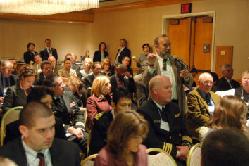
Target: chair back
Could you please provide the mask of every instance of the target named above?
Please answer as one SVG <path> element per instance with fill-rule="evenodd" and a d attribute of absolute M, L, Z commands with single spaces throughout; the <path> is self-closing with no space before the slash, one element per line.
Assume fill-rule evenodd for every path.
<path fill-rule="evenodd" d="M 81 162 L 81 166 L 94 166 L 94 160 L 97 156 L 99 154 L 94 154 L 92 155 L 91 155 L 86 158 Z"/>
<path fill-rule="evenodd" d="M 8 110 L 7 111 L 4 115 L 1 121 L 1 146 L 3 145 L 4 140 L 6 133 L 6 126 L 10 123 L 15 121 L 19 119 L 19 116 L 20 112 L 23 108 L 23 106 L 16 106 L 18 107 L 11 108 Z"/>
<path fill-rule="evenodd" d="M 166 152 L 159 148 L 149 148 L 148 150 L 147 148 L 148 158 L 148 165 L 151 166 L 177 166 L 176 162 L 175 161 L 170 154 L 166 153 Z M 157 153 L 154 155 L 150 155 L 150 153 Z"/>
<path fill-rule="evenodd" d="M 187 157 L 187 166 L 201 166 L 201 147 L 200 143 L 195 144 L 192 148 L 191 148 Z"/>

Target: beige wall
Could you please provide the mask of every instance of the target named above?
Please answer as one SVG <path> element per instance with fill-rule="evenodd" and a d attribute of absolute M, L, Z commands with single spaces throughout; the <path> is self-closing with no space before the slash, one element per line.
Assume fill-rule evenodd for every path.
<path fill-rule="evenodd" d="M 58 52 L 60 60 L 66 53 L 70 52 L 74 53 L 79 56 L 85 54 L 86 49 L 92 49 L 91 43 L 91 28 L 92 24 L 79 24 L 59 23 L 37 22 L 8 21 L 0 20 L 0 36 L 1 40 L 0 49 L 0 57 L 3 58 L 9 58 L 7 57 L 13 58 L 22 59 L 23 54 L 26 50 L 26 46 L 28 42 L 33 41 L 36 45 L 36 50 L 39 51 L 44 48 L 44 41 L 47 37 L 52 39 L 52 46 L 56 48 Z"/>
<path fill-rule="evenodd" d="M 84 54 L 85 50 L 89 49 L 92 55 L 100 41 L 104 41 L 107 43 L 109 51 L 112 57 L 114 57 L 118 48 L 120 38 L 127 38 L 133 56 L 138 56 L 141 51 L 141 45 L 145 42 L 153 43 L 153 38 L 162 32 L 162 17 L 166 15 L 175 15 L 180 14 L 180 5 L 171 5 L 169 6 L 125 10 L 100 13 L 96 13 L 94 23 L 90 24 L 42 23 L 32 22 L 0 21 L 0 36 L 1 40 L 0 49 L 0 53 L 1 57 L 6 56 L 11 56 L 15 55 L 20 57 L 26 48 L 26 43 L 29 41 L 34 41 L 37 45 L 38 51 L 43 45 L 43 41 L 46 37 L 50 37 L 53 41 L 54 46 L 57 48 L 60 55 L 64 55 L 66 52 L 70 51 L 80 55 Z M 248 69 L 248 65 L 249 49 L 248 45 L 249 41 L 249 31 L 247 30 L 249 26 L 249 0 L 205 0 L 201 1 L 193 1 L 193 13 L 205 12 L 210 11 L 215 11 L 216 18 L 215 23 L 215 45 L 234 45 L 234 52 L 233 63 L 235 71 L 235 77 L 240 79 L 240 74 L 243 70 Z"/>

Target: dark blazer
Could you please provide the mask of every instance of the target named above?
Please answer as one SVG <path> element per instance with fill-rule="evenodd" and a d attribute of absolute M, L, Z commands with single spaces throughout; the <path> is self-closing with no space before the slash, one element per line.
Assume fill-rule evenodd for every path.
<path fill-rule="evenodd" d="M 14 75 L 10 75 L 9 77 L 4 77 L 0 71 L 0 96 L 4 96 L 4 89 L 7 88 L 8 88 L 15 85 L 17 81 L 17 77 L 16 79 Z"/>
<path fill-rule="evenodd" d="M 34 64 L 34 57 L 39 53 L 36 52 L 26 51 L 23 55 L 24 62 L 27 64 L 30 64 L 30 61 L 33 61 Z"/>
<path fill-rule="evenodd" d="M 240 87 L 240 83 L 232 79 L 231 78 L 230 83 L 232 87 L 230 87 L 229 83 L 228 83 L 226 78 L 224 77 L 223 77 L 219 79 L 216 83 L 215 91 L 225 91 L 231 89 L 235 89 Z"/>
<path fill-rule="evenodd" d="M 178 105 L 172 102 L 168 103 L 163 110 L 160 110 L 154 102 L 151 99 L 146 102 L 138 109 L 138 113 L 142 114 L 147 121 L 148 121 L 149 127 L 149 132 L 143 144 L 148 148 L 160 148 L 170 154 L 174 157 L 176 156 L 177 150 L 176 146 L 180 146 L 183 145 L 187 146 L 191 145 L 192 141 L 192 140 L 189 136 L 185 127 L 185 122 L 183 117 L 181 116 L 180 111 Z M 161 129 L 160 125 L 162 120 L 169 123 L 168 124 L 170 129 L 170 131 L 168 131 Z"/>
<path fill-rule="evenodd" d="M 2 107 L 5 111 L 9 109 L 10 108 L 18 106 L 24 106 L 27 102 L 27 96 L 25 94 L 24 90 L 20 88 L 20 86 L 19 81 L 17 84 L 7 89 L 6 95 L 4 99 L 4 102 Z"/>
<path fill-rule="evenodd" d="M 116 58 L 118 58 L 118 62 L 121 63 L 122 63 L 122 59 L 126 56 L 129 56 L 132 61 L 131 54 L 130 48 L 129 50 L 126 46 L 120 53 L 118 57 L 118 55 L 120 48 L 118 51 Z M 132 63 L 133 62 L 129 63 L 132 64 Z"/>
<path fill-rule="evenodd" d="M 19 129 L 19 120 L 16 120 L 16 121 L 9 123 L 6 127 L 6 135 L 4 140 L 4 144 L 5 144 L 20 137 L 21 135 Z M 65 134 L 65 130 L 63 126 L 63 124 L 60 120 L 56 118 L 55 131 L 55 137 L 58 138 L 62 139 L 66 139 Z"/>
<path fill-rule="evenodd" d="M 42 61 L 47 60 L 48 60 L 49 54 L 48 50 L 46 49 L 48 48 L 44 48 L 44 49 L 40 51 L 40 55 L 42 59 Z M 57 60 L 58 60 L 58 56 L 57 51 L 55 48 L 51 48 L 51 53 L 56 59 Z"/>
<path fill-rule="evenodd" d="M 101 62 L 101 51 L 97 50 L 99 51 L 95 51 L 94 53 L 93 62 Z M 108 52 L 106 51 L 104 51 L 104 58 L 108 57 Z"/>
<path fill-rule="evenodd" d="M 76 144 L 70 142 L 55 138 L 53 143 L 50 149 L 50 153 L 53 166 L 80 166 L 80 151 Z M 0 148 L 0 155 L 8 158 L 14 161 L 19 166 L 27 166 L 27 160 L 24 149 L 23 145 L 20 138 L 13 140 L 4 146 Z"/>

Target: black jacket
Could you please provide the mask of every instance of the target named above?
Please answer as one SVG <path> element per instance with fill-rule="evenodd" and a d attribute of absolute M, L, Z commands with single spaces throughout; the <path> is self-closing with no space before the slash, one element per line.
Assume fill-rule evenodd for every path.
<path fill-rule="evenodd" d="M 47 48 L 43 49 L 41 52 L 40 50 L 40 55 L 42 59 L 42 61 L 47 60 L 48 60 L 49 55 L 49 51 L 48 53 Z M 51 48 L 51 53 L 56 59 L 57 61 L 58 59 L 58 54 L 56 49 L 55 48 Z"/>
<path fill-rule="evenodd" d="M 95 51 L 94 54 L 93 58 L 93 62 L 101 62 L 101 53 L 98 49 L 98 51 Z M 106 51 L 104 51 L 104 58 L 108 57 L 108 52 Z"/>

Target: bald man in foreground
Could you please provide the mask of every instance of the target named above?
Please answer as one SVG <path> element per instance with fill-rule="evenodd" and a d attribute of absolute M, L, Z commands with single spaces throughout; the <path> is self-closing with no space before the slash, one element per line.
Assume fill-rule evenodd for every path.
<path fill-rule="evenodd" d="M 188 135 L 184 126 L 184 120 L 181 116 L 179 106 L 171 101 L 172 93 L 172 85 L 170 81 L 169 77 L 164 76 L 160 75 L 157 75 L 150 80 L 149 85 L 149 91 L 150 99 L 143 104 L 138 110 L 139 113 L 142 114 L 149 124 L 149 132 L 147 137 L 144 142 L 147 148 L 161 148 L 166 152 L 172 155 L 177 161 L 178 165 L 184 165 L 184 161 L 186 158 L 190 147 L 192 143 L 192 139 Z"/>

